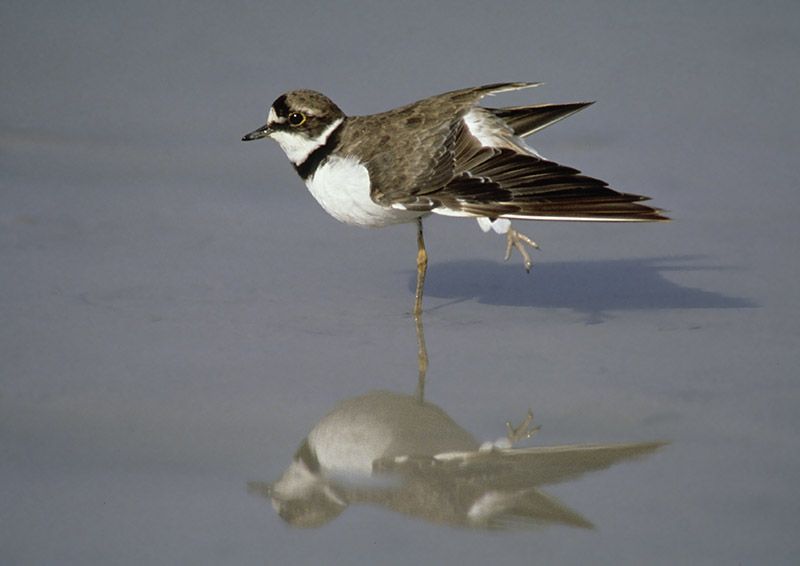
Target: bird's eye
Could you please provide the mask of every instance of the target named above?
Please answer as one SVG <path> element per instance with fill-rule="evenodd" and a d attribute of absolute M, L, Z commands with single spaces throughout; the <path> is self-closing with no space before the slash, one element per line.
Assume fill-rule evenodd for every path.
<path fill-rule="evenodd" d="M 303 114 L 298 112 L 294 112 L 288 115 L 288 120 L 289 124 L 293 126 L 298 126 L 306 121 L 306 116 Z"/>

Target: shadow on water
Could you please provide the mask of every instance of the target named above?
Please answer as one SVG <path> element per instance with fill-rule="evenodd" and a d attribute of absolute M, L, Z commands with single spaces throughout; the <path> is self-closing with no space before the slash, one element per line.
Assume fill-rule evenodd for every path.
<path fill-rule="evenodd" d="M 342 401 L 315 425 L 300 445 L 282 476 L 275 482 L 253 481 L 247 484 L 248 492 L 266 498 L 284 521 L 295 527 L 321 527 L 353 505 L 378 506 L 425 521 L 459 527 L 494 530 L 555 524 L 588 529 L 594 524 L 539 488 L 572 480 L 584 474 L 647 455 L 665 445 L 661 442 L 520 447 L 516 446 L 537 432 L 531 411 L 516 428 L 508 423 L 505 437 L 481 444 L 439 407 L 423 398 L 428 361 L 421 317 L 416 317 L 419 374 L 415 395 L 377 390 Z"/>
<path fill-rule="evenodd" d="M 517 262 L 503 263 L 479 260 L 432 263 L 429 268 L 425 292 L 428 297 L 450 299 L 454 301 L 475 300 L 484 304 L 552 308 L 569 308 L 601 318 L 604 311 L 621 310 L 688 309 L 713 308 L 717 309 L 750 308 L 759 306 L 750 299 L 728 296 L 718 292 L 682 286 L 666 278 L 663 274 L 670 272 L 730 270 L 732 268 L 699 264 L 700 255 L 617 260 L 537 263 L 528 275 Z M 411 277 L 409 287 L 414 290 L 415 279 Z"/>

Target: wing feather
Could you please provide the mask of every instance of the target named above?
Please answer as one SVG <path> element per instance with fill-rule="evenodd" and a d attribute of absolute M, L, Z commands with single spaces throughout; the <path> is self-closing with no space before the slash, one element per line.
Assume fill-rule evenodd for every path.
<path fill-rule="evenodd" d="M 385 113 L 351 118 L 344 135 L 346 145 L 355 149 L 363 156 L 368 168 L 372 185 L 371 196 L 376 203 L 391 206 L 395 204 L 413 204 L 415 198 L 439 190 L 449 182 L 455 174 L 457 140 L 463 125 L 463 116 L 487 95 L 536 87 L 541 83 L 529 82 L 497 83 L 457 90 L 430 97 Z M 367 147 L 365 140 L 373 140 L 375 131 L 386 133 L 381 138 L 381 143 Z"/>
<path fill-rule="evenodd" d="M 383 114 L 351 118 L 343 135 L 343 144 L 357 149 L 370 173 L 372 199 L 378 204 L 414 211 L 496 218 L 543 219 L 593 221 L 668 221 L 660 210 L 641 204 L 648 197 L 615 191 L 605 181 L 584 175 L 579 170 L 544 159 L 528 149 L 518 138 L 531 134 L 588 106 L 586 102 L 491 109 L 479 107 L 469 115 L 479 100 L 490 94 L 533 87 L 540 83 L 494 83 L 492 84 L 444 93 Z M 489 142 L 480 140 L 470 131 L 469 120 L 480 122 L 479 127 L 489 127 Z M 383 132 L 380 144 L 367 146 L 366 140 L 374 140 L 374 132 Z"/>
<path fill-rule="evenodd" d="M 575 103 L 547 104 L 528 106 L 498 108 L 486 108 L 493 114 L 511 128 L 517 137 L 526 137 L 570 116 L 595 102 L 577 102 Z"/>
<path fill-rule="evenodd" d="M 604 181 L 581 174 L 578 170 L 515 149 L 484 147 L 465 128 L 460 131 L 456 146 L 456 164 L 454 177 L 441 190 L 428 196 L 435 197 L 441 207 L 477 216 L 499 217 L 506 216 L 517 218 L 634 221 L 650 221 L 667 220 L 658 210 L 638 203 L 649 199 L 640 195 L 619 192 L 611 188 Z"/>

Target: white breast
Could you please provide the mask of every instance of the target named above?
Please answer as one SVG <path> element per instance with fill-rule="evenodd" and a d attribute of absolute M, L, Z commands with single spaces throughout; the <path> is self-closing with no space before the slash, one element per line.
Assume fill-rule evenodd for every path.
<path fill-rule="evenodd" d="M 418 213 L 405 211 L 378 205 L 370 198 L 370 181 L 368 169 L 355 158 L 331 156 L 317 168 L 314 174 L 306 180 L 306 185 L 313 196 L 328 213 L 338 220 L 347 224 L 368 227 L 378 227 L 400 223 L 410 222 L 422 215 Z"/>

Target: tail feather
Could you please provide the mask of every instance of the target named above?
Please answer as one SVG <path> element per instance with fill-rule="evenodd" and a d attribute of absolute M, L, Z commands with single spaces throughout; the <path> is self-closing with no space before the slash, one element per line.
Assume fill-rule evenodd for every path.
<path fill-rule="evenodd" d="M 486 108 L 493 114 L 504 121 L 514 132 L 518 137 L 526 137 L 575 113 L 589 106 L 595 102 L 574 102 L 576 103 L 544 104 L 539 105 L 501 108 Z"/>

